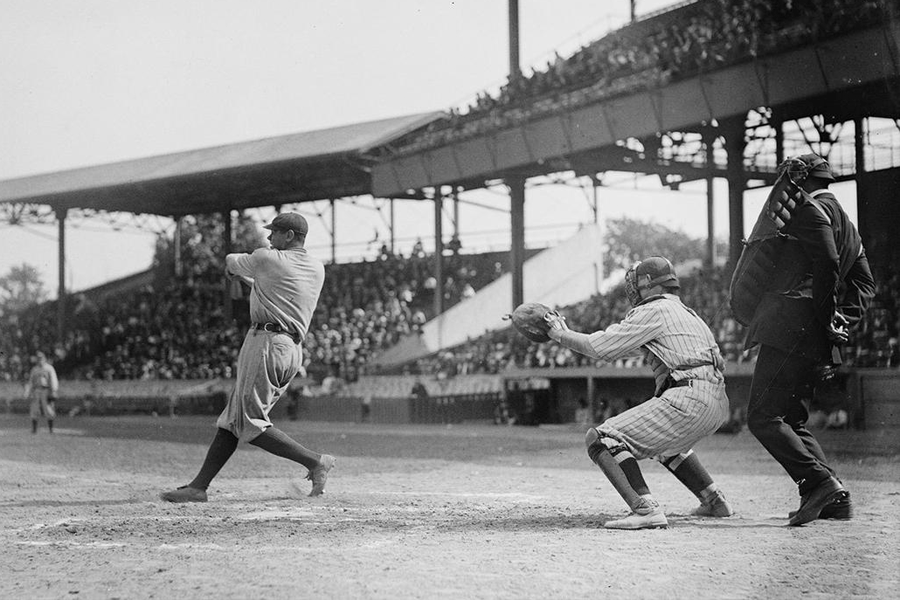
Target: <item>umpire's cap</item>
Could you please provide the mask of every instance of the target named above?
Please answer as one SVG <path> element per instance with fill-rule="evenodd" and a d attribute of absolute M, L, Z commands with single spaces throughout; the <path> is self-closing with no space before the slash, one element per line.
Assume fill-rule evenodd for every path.
<path fill-rule="evenodd" d="M 823 179 L 834 182 L 835 180 L 829 164 L 824 158 L 814 153 L 808 153 L 798 157 L 806 166 L 808 170 L 807 177 L 813 177 Z"/>
<path fill-rule="evenodd" d="M 305 236 L 308 232 L 308 224 L 305 217 L 297 213 L 291 212 L 278 214 L 271 223 L 264 226 L 265 229 L 274 230 L 286 231 L 290 230 Z"/>

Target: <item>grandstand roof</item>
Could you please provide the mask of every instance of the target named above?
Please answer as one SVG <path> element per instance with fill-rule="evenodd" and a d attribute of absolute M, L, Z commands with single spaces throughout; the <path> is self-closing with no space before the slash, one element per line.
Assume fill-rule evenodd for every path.
<path fill-rule="evenodd" d="M 240 209 L 367 194 L 371 192 L 370 164 L 364 153 L 371 148 L 384 145 L 437 119 L 443 113 L 429 112 L 195 150 L 0 181 L 0 203 L 12 202 L 46 204 L 58 208 L 82 208 L 177 216 L 221 211 L 227 207 Z"/>

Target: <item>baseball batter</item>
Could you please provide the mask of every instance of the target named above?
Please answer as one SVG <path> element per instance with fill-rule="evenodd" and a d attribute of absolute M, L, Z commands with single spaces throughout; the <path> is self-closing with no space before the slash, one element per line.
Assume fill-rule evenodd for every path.
<path fill-rule="evenodd" d="M 335 464 L 335 457 L 309 450 L 272 425 L 269 413 L 302 366 L 302 342 L 305 337 L 324 282 L 324 266 L 319 260 L 309 255 L 304 247 L 308 229 L 306 218 L 296 213 L 281 213 L 268 225 L 270 248 L 260 248 L 249 254 L 230 254 L 226 256 L 226 273 L 229 278 L 239 277 L 251 284 L 250 309 L 252 322 L 239 353 L 235 387 L 226 406 L 216 422 L 218 429 L 199 473 L 189 484 L 161 494 L 162 499 L 171 502 L 205 502 L 210 483 L 234 452 L 241 439 L 271 453 L 301 464 L 308 469 L 307 478 L 312 481 L 311 497 L 323 493 L 328 473 Z"/>
<path fill-rule="evenodd" d="M 683 304 L 677 294 L 680 286 L 671 262 L 663 257 L 651 257 L 634 265 L 625 276 L 625 289 L 633 308 L 621 322 L 589 335 L 569 330 L 564 319 L 554 312 L 545 317 L 550 327 L 548 335 L 562 345 L 590 357 L 610 361 L 642 351 L 654 373 L 657 390 L 652 398 L 588 430 L 586 440 L 588 455 L 601 469 L 633 512 L 623 518 L 607 521 L 604 526 L 611 529 L 666 528 L 668 524 L 666 516 L 650 492 L 636 461 L 647 458 L 656 458 L 700 499 L 701 505 L 692 512 L 696 516 L 726 517 L 734 514 L 723 494 L 691 449 L 697 441 L 714 432 L 729 419 L 729 402 L 725 392 L 724 362 L 710 329 L 694 311 Z"/>
<path fill-rule="evenodd" d="M 25 395 L 30 399 L 29 412 L 32 424 L 32 433 L 36 435 L 38 428 L 38 420 L 42 415 L 46 418 L 49 432 L 53 434 L 53 426 L 56 415 L 54 401 L 58 393 L 58 378 L 54 367 L 48 362 L 44 353 L 39 351 L 35 355 L 35 365 L 31 370 L 25 385 Z"/>

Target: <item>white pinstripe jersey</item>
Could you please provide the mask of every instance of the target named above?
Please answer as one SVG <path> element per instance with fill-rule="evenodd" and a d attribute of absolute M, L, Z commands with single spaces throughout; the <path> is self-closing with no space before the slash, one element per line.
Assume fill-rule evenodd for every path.
<path fill-rule="evenodd" d="M 653 370 L 658 390 L 666 377 L 671 376 L 674 380 L 701 379 L 716 383 L 723 383 L 724 360 L 712 333 L 708 326 L 694 311 L 683 304 L 678 296 L 671 294 L 663 294 L 648 299 L 631 310 L 621 322 L 589 335 L 589 341 L 599 359 L 611 361 L 643 350 L 648 363 Z"/>

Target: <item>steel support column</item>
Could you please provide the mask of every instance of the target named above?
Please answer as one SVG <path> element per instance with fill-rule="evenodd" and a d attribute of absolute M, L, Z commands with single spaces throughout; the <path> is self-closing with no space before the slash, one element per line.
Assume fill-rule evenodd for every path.
<path fill-rule="evenodd" d="M 524 214 L 525 192 L 525 178 L 520 176 L 512 176 L 505 179 L 510 192 L 511 238 L 510 264 L 512 277 L 512 309 L 524 302 L 524 272 L 523 265 L 525 257 L 525 223 Z"/>
<path fill-rule="evenodd" d="M 730 121 L 723 129 L 727 154 L 727 168 L 729 203 L 729 246 L 728 271 L 732 271 L 743 249 L 744 228 L 743 211 L 743 196 L 746 185 L 746 174 L 744 170 L 743 156 L 746 145 L 744 123 L 743 117 Z"/>
<path fill-rule="evenodd" d="M 442 314 L 444 307 L 443 246 L 443 220 L 442 207 L 443 199 L 441 187 L 439 186 L 434 189 L 434 239 L 435 243 L 434 260 L 434 276 L 436 282 L 434 292 L 434 308 L 435 316 Z"/>
<path fill-rule="evenodd" d="M 66 259 L 65 236 L 65 224 L 67 213 L 67 209 L 63 207 L 55 208 L 55 212 L 58 223 L 58 283 L 57 306 L 57 340 L 60 344 L 64 343 L 66 331 L 66 298 L 67 294 L 66 290 L 65 277 L 66 273 L 65 268 Z"/>
<path fill-rule="evenodd" d="M 707 173 L 706 179 L 707 191 L 707 238 L 706 259 L 707 267 L 710 272 L 715 268 L 716 262 L 715 219 L 715 210 L 714 175 L 715 171 L 714 152 L 714 144 L 716 137 L 713 131 L 709 130 L 704 132 L 703 138 L 705 149 Z"/>
<path fill-rule="evenodd" d="M 221 213 L 223 224 L 223 252 L 222 259 L 224 264 L 225 256 L 231 253 L 233 244 L 232 215 L 230 210 L 226 210 Z M 233 317 L 233 305 L 234 301 L 231 297 L 230 290 L 230 282 L 225 278 L 223 273 L 223 282 L 225 313 L 226 322 L 230 322 Z"/>

